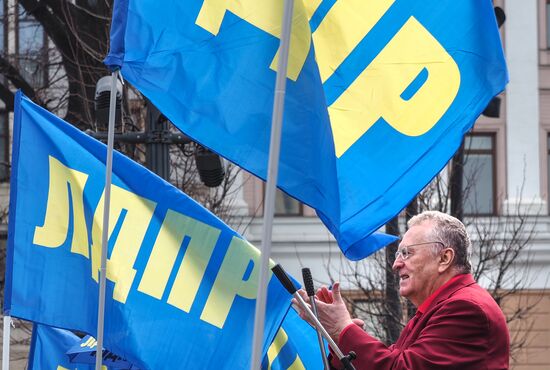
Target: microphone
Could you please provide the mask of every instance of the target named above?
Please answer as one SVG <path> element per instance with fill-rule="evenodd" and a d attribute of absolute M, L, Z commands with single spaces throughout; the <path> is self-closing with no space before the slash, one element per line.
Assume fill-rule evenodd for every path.
<path fill-rule="evenodd" d="M 326 340 L 346 370 L 356 370 L 350 362 L 356 358 L 355 352 L 351 351 L 346 357 L 325 329 L 297 291 L 297 289 L 280 264 L 276 264 L 272 269 L 272 271 L 287 291 L 298 301 L 302 308 L 316 328 L 320 331 L 322 335 Z"/>
<path fill-rule="evenodd" d="M 311 272 L 309 268 L 302 268 L 302 275 L 305 289 L 310 299 L 311 307 L 312 305 L 312 310 L 315 316 L 318 317 L 317 307 L 316 306 L 315 291 L 312 277 Z M 316 328 L 319 345 L 321 352 L 322 357 L 325 370 L 330 370 L 330 368 L 324 344 L 320 330 Z"/>

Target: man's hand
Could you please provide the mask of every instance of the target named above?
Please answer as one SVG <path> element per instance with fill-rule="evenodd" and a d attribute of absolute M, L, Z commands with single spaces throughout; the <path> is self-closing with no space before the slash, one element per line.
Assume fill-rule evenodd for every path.
<path fill-rule="evenodd" d="M 344 301 L 341 296 L 339 283 L 335 283 L 331 292 L 325 287 L 321 287 L 316 294 L 316 303 L 318 315 L 318 319 L 327 331 L 333 340 L 337 343 L 341 332 L 344 328 L 353 323 L 362 327 L 364 323 L 360 320 L 352 320 L 346 306 Z M 294 298 L 292 303 L 297 307 L 301 317 L 313 325 L 313 324 L 302 308 Z M 298 290 L 299 293 L 305 301 L 309 304 L 309 298 L 304 290 Z"/>

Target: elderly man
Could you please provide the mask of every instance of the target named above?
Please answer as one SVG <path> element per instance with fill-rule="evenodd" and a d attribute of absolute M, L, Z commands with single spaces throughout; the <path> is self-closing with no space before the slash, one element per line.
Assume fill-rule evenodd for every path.
<path fill-rule="evenodd" d="M 323 286 L 317 293 L 317 306 L 320 321 L 345 354 L 353 350 L 358 356 L 353 363 L 356 369 L 384 370 L 411 369 L 419 370 L 438 369 L 509 369 L 509 335 L 503 313 L 490 295 L 475 282 L 471 274 L 471 244 L 464 226 L 459 220 L 443 213 L 430 211 L 414 216 L 409 223 L 409 228 L 399 246 L 393 268 L 400 278 L 400 294 L 410 300 L 417 308 L 417 313 L 407 324 L 397 342 L 389 347 L 362 330 L 360 320 L 352 320 L 340 293 L 339 283 L 334 284 L 332 292 Z M 332 366 L 337 369 L 341 368 L 340 362 L 331 355 Z M 305 292 L 299 293 L 307 300 Z"/>

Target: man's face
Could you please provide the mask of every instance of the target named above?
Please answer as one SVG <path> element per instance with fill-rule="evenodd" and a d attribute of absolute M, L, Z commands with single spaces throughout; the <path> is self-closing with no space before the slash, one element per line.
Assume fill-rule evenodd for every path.
<path fill-rule="evenodd" d="M 404 248 L 408 251 L 408 255 L 405 260 L 402 255 L 396 259 L 393 266 L 393 270 L 397 272 L 399 276 L 400 287 L 399 291 L 401 295 L 409 299 L 417 307 L 433 293 L 437 289 L 436 284 L 439 275 L 438 268 L 438 259 L 433 253 L 433 247 L 437 244 L 429 242 L 435 241 L 430 232 L 432 227 L 430 222 L 424 222 L 410 228 L 405 234 L 397 250 L 401 252 Z"/>

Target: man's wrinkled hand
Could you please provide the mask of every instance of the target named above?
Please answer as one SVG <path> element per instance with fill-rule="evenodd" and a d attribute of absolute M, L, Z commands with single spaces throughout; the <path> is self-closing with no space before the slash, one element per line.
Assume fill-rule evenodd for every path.
<path fill-rule="evenodd" d="M 331 292 L 325 287 L 320 288 L 315 295 L 318 318 L 321 323 L 333 340 L 337 343 L 341 332 L 350 324 L 355 324 L 362 327 L 365 324 L 359 319 L 352 320 L 345 303 L 341 295 L 339 283 L 335 283 Z M 313 322 L 309 318 L 301 306 L 299 306 L 297 300 L 293 298 L 292 302 L 298 309 L 300 316 L 314 326 Z M 297 291 L 311 309 L 310 299 L 304 290 Z"/>

